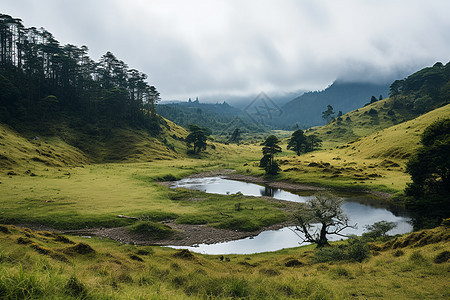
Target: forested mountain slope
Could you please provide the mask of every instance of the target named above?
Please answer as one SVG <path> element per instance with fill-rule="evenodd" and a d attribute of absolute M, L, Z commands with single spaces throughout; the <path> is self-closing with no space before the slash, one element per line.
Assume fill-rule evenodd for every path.
<path fill-rule="evenodd" d="M 239 126 L 242 133 L 260 131 L 261 129 L 258 125 L 249 120 L 245 112 L 230 105 L 225 102 L 213 104 L 207 103 L 200 103 L 198 100 L 190 102 L 186 102 L 158 105 L 156 108 L 156 112 L 162 116 L 185 128 L 194 124 L 211 131 L 214 134 L 230 134 L 234 128 L 234 126 Z"/>
<path fill-rule="evenodd" d="M 311 133 L 318 134 L 324 141 L 326 146 L 334 146 L 343 143 L 349 142 L 358 138 L 415 118 L 420 116 L 425 113 L 446 105 L 450 103 L 450 62 L 445 65 L 437 62 L 434 66 L 425 68 L 413 74 L 402 80 L 398 80 L 393 83 L 390 88 L 390 97 L 370 104 L 345 114 L 341 117 L 336 118 L 326 125 L 312 129 Z"/>
<path fill-rule="evenodd" d="M 293 128 L 296 123 L 302 128 L 320 125 L 325 122 L 322 118 L 322 112 L 326 110 L 328 105 L 332 106 L 336 114 L 340 111 L 345 113 L 361 107 L 370 101 L 372 96 L 376 97 L 377 99 L 386 97 L 388 93 L 388 84 L 356 83 L 349 83 L 337 81 L 323 91 L 319 91 L 306 93 L 301 96 L 294 99 L 281 107 L 282 116 L 272 119 L 271 124 L 281 127 L 288 127 Z"/>
<path fill-rule="evenodd" d="M 0 13 L 0 141 L 2 148 L 0 159 L 0 167 L 14 169 L 38 164 L 49 166 L 72 166 L 92 162 L 133 161 L 150 161 L 156 159 L 180 157 L 181 149 L 185 147 L 183 141 L 187 134 L 185 130 L 156 114 L 155 107 L 160 98 L 159 93 L 156 88 L 147 82 L 147 75 L 130 67 L 108 51 L 97 63 L 88 56 L 87 46 L 62 45 L 44 28 L 26 28 L 20 20 Z"/>

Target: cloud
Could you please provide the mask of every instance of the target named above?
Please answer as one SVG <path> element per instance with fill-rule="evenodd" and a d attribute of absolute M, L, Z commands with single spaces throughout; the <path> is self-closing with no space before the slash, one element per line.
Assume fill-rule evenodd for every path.
<path fill-rule="evenodd" d="M 24 19 L 25 26 L 46 27 L 60 42 L 89 46 L 92 58 L 97 59 L 108 50 L 131 66 L 148 74 L 150 80 L 161 92 L 163 98 L 170 99 L 223 94 L 238 94 L 323 88 L 336 79 L 367 81 L 391 81 L 437 61 L 448 62 L 450 50 L 450 3 L 445 0 L 422 1 L 418 0 L 405 1 L 397 0 L 363 1 L 351 0 L 336 1 L 254 0 L 243 1 L 233 0 L 194 0 L 190 1 L 174 0 L 95 0 L 64 1 L 56 0 L 2 0 L 2 12 Z"/>

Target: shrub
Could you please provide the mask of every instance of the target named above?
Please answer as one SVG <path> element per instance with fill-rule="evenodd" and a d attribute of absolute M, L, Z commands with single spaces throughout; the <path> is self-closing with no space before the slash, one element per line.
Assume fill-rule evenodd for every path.
<path fill-rule="evenodd" d="M 315 262 L 326 262 L 346 260 L 353 260 L 359 262 L 361 262 L 369 256 L 370 252 L 369 246 L 367 244 L 362 238 L 356 237 L 352 237 L 348 239 L 346 244 L 342 244 L 338 246 L 333 247 L 329 247 L 317 248 L 314 252 L 314 258 L 313 258 Z"/>
<path fill-rule="evenodd" d="M 1 225 L 0 226 L 0 232 L 7 234 L 11 233 L 10 232 L 8 228 L 8 227 Z"/>
<path fill-rule="evenodd" d="M 170 227 L 166 225 L 150 221 L 139 221 L 129 227 L 131 230 L 133 232 L 150 236 L 151 238 L 158 239 L 162 239 L 166 238 L 170 236 L 174 233 L 174 230 Z"/>
<path fill-rule="evenodd" d="M 383 221 L 385 220 L 377 222 L 373 224 L 364 226 L 364 228 L 368 230 L 368 232 L 363 234 L 363 237 L 371 238 L 372 239 L 376 239 L 381 237 L 384 239 L 388 236 L 387 233 L 388 232 L 398 226 L 395 222 L 393 222 Z"/>
<path fill-rule="evenodd" d="M 448 262 L 446 261 L 450 260 L 450 251 L 444 251 L 440 253 L 434 258 L 434 263 L 438 264 Z"/>
<path fill-rule="evenodd" d="M 314 258 L 313 258 L 315 262 L 324 262 L 337 261 L 349 259 L 346 253 L 346 249 L 345 245 L 340 245 L 336 247 L 327 247 L 317 248 L 314 252 Z"/>
<path fill-rule="evenodd" d="M 85 299 L 87 296 L 87 291 L 84 285 L 74 276 L 72 276 L 68 281 L 66 285 L 65 286 L 65 290 L 66 294 L 82 299 Z"/>
<path fill-rule="evenodd" d="M 350 238 L 348 241 L 348 250 L 347 248 L 348 254 L 348 258 L 356 261 L 361 263 L 361 262 L 369 256 L 370 251 L 368 245 L 360 238 Z"/>
<path fill-rule="evenodd" d="M 286 267 L 294 267 L 303 265 L 304 264 L 300 261 L 296 259 L 292 259 L 288 261 L 285 264 Z"/>
<path fill-rule="evenodd" d="M 182 249 L 178 251 L 172 256 L 179 258 L 187 259 L 191 260 L 195 258 L 195 256 L 188 250 L 186 249 Z"/>
<path fill-rule="evenodd" d="M 64 249 L 64 252 L 70 254 L 80 254 L 84 255 L 87 254 L 95 253 L 95 251 L 90 245 L 83 243 L 78 243 L 73 246 Z"/>
<path fill-rule="evenodd" d="M 136 254 L 139 255 L 149 255 L 153 253 L 153 249 L 149 248 L 151 249 L 141 249 L 137 250 Z"/>
<path fill-rule="evenodd" d="M 371 108 L 368 113 L 368 114 L 373 115 L 377 115 L 378 113 L 378 111 L 376 110 L 377 109 Z"/>
<path fill-rule="evenodd" d="M 175 181 L 178 179 L 174 176 L 175 175 L 169 174 L 167 175 L 166 175 L 162 177 L 161 178 L 162 181 Z"/>
<path fill-rule="evenodd" d="M 446 218 L 445 220 L 444 218 L 441 224 L 441 226 L 443 226 L 447 228 L 449 228 L 450 226 L 450 218 Z"/>

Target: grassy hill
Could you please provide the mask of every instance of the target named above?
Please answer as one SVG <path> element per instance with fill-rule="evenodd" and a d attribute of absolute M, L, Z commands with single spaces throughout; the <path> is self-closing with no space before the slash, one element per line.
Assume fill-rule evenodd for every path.
<path fill-rule="evenodd" d="M 409 103 L 404 99 L 392 98 L 390 97 L 355 110 L 348 113 L 339 118 L 337 118 L 324 126 L 312 128 L 308 133 L 319 135 L 324 141 L 324 148 L 333 147 L 337 145 L 355 140 L 361 137 L 366 136 L 389 127 L 402 123 L 420 116 L 422 114 L 414 113 L 405 105 L 400 105 L 397 103 Z"/>
<path fill-rule="evenodd" d="M 0 159 L 0 168 L 9 172 L 17 171 L 21 173 L 28 170 L 47 168 L 71 167 L 84 165 L 90 163 L 117 162 L 142 162 L 155 160 L 180 158 L 185 156 L 185 144 L 183 140 L 187 135 L 187 131 L 168 120 L 164 120 L 161 133 L 157 136 L 152 136 L 145 130 L 134 129 L 127 126 L 109 129 L 107 133 L 94 130 L 89 132 L 72 127 L 66 122 L 53 124 L 51 129 L 43 132 L 38 129 L 31 130 L 27 129 L 20 133 L 9 126 L 0 123 L 0 144 L 2 148 Z"/>
<path fill-rule="evenodd" d="M 394 123 L 391 117 L 387 117 L 390 103 L 393 99 L 388 98 L 344 115 L 341 121 L 336 121 L 324 126 L 315 128 L 306 134 L 316 134 L 324 139 L 323 150 L 296 156 L 293 151 L 283 150 L 283 154 L 278 158 L 282 170 L 277 180 L 287 180 L 302 183 L 310 183 L 341 188 L 377 190 L 393 193 L 402 191 L 410 180 L 409 174 L 405 173 L 405 164 L 412 153 L 420 146 L 420 136 L 426 127 L 438 119 L 447 118 L 450 114 L 450 105 L 443 106 L 418 117 L 395 125 L 400 117 L 400 111 L 396 110 L 397 119 Z M 256 163 L 238 167 L 239 171 L 259 175 L 264 173 Z M 377 117 L 371 117 L 368 112 L 372 109 L 378 110 Z M 408 118 L 405 112 L 401 118 Z M 351 121 L 345 121 L 348 116 Z M 286 140 L 283 146 L 284 150 L 286 146 Z"/>
<path fill-rule="evenodd" d="M 11 172 L 18 169 L 32 169 L 45 166 L 50 167 L 74 166 L 86 164 L 90 159 L 80 150 L 68 144 L 58 137 L 42 137 L 34 136 L 26 138 L 10 127 L 0 123 L 0 143 L 1 147 L 0 160 L 0 168 Z"/>
<path fill-rule="evenodd" d="M 444 227 L 409 234 L 384 243 L 371 244 L 371 256 L 361 263 L 348 260 L 319 263 L 315 261 L 314 246 L 308 246 L 282 250 L 275 252 L 250 255 L 204 255 L 162 247 L 126 245 L 108 240 L 63 235 L 44 231 L 38 231 L 0 224 L 0 298 L 5 299 L 47 299 L 51 295 L 52 299 L 198 299 L 202 298 L 229 299 L 448 299 L 450 292 L 448 284 L 450 238 L 449 229 Z M 338 247 L 339 241 L 331 247 Z"/>

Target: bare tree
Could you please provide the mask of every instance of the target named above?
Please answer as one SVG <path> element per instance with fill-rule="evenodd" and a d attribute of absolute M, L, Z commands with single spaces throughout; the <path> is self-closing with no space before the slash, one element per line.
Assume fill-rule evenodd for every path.
<path fill-rule="evenodd" d="M 322 247 L 328 245 L 328 241 L 327 236 L 332 234 L 347 237 L 347 236 L 341 233 L 344 229 L 349 228 L 355 229 L 357 225 L 349 225 L 347 216 L 343 212 L 341 207 L 342 199 L 326 193 L 316 194 L 314 199 L 309 199 L 297 212 L 294 216 L 298 224 L 294 232 L 305 242 L 315 243 L 318 247 Z"/>

